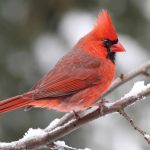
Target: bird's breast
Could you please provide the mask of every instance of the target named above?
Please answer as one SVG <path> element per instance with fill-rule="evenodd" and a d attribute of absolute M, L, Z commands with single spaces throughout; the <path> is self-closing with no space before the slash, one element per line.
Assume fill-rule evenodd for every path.
<path fill-rule="evenodd" d="M 115 64 L 114 64 L 108 59 L 106 60 L 101 60 L 101 64 L 98 70 L 99 78 L 100 76 L 100 81 L 98 85 L 97 84 L 97 88 L 98 88 L 100 93 L 102 94 L 108 89 L 112 82 L 114 78 L 115 74 Z"/>

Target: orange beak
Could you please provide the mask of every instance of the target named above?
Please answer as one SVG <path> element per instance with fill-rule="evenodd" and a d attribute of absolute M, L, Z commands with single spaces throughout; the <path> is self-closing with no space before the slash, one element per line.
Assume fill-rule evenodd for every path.
<path fill-rule="evenodd" d="M 116 44 L 115 44 L 110 48 L 110 52 L 125 52 L 125 50 L 123 46 L 119 43 Z"/>

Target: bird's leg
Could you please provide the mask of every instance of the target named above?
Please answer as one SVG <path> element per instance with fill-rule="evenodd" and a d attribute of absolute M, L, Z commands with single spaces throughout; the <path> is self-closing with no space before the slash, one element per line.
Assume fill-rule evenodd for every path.
<path fill-rule="evenodd" d="M 102 98 L 98 103 L 95 104 L 99 107 L 99 114 L 102 115 L 103 115 L 104 108 L 105 108 L 107 107 L 103 104 L 110 102 L 106 99 Z"/>
<path fill-rule="evenodd" d="M 101 98 L 100 103 L 105 104 L 105 103 L 109 103 L 109 100 L 104 98 Z"/>
<path fill-rule="evenodd" d="M 73 111 L 74 115 L 77 120 L 79 120 L 81 118 L 79 114 L 77 114 L 79 113 L 74 110 Z"/>

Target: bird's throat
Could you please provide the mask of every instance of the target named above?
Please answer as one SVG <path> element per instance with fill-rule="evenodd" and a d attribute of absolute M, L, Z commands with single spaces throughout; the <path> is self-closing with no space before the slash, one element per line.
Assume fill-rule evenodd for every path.
<path fill-rule="evenodd" d="M 116 53 L 114 52 L 110 52 L 110 50 L 107 50 L 107 58 L 111 60 L 113 64 L 114 63 L 115 65 L 115 57 Z"/>

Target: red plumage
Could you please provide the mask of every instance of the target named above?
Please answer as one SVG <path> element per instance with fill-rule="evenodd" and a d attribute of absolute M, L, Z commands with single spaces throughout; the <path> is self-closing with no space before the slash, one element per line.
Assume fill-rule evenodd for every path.
<path fill-rule="evenodd" d="M 108 88 L 113 80 L 115 73 L 115 53 L 118 52 L 124 51 L 124 49 L 118 41 L 118 38 L 110 18 L 109 13 L 104 9 L 100 14 L 98 18 L 95 26 L 93 30 L 82 38 L 72 49 L 72 50 L 61 59 L 48 74 L 43 77 L 32 89 L 32 90 L 21 95 L 4 100 L 0 101 L 0 113 L 7 112 L 18 108 L 26 106 L 43 107 L 60 111 L 65 112 L 83 110 L 89 107 L 94 104 L 98 97 L 100 97 Z"/>

